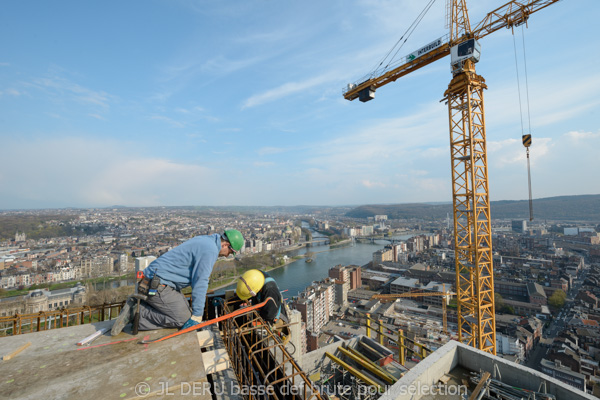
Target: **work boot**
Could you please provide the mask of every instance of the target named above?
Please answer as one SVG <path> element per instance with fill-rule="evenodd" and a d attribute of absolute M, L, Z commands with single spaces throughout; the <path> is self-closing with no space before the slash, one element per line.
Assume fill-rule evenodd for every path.
<path fill-rule="evenodd" d="M 137 305 L 137 301 L 133 297 L 129 297 L 125 303 L 120 313 L 112 327 L 111 331 L 111 335 L 114 336 L 118 335 L 123 329 L 126 325 L 133 321 L 133 314 L 132 312 Z"/>

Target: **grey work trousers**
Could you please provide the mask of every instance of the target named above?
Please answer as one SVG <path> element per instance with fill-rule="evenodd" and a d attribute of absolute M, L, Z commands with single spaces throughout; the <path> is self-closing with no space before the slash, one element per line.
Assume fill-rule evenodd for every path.
<path fill-rule="evenodd" d="M 139 331 L 151 330 L 165 328 L 179 328 L 188 321 L 192 314 L 190 306 L 188 301 L 182 293 L 168 286 L 160 286 L 157 290 L 156 294 L 152 296 L 148 296 L 148 300 L 140 302 L 140 308 Z"/>

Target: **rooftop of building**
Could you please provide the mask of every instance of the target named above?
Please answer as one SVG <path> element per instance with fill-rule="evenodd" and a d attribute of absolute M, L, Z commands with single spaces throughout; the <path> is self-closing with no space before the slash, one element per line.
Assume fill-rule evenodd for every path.
<path fill-rule="evenodd" d="M 453 397 L 447 397 L 453 386 L 462 384 L 465 376 L 478 377 L 484 371 L 488 371 L 491 379 L 487 386 L 491 388 L 503 384 L 528 391 L 541 392 L 552 395 L 557 399 L 582 400 L 586 399 L 590 400 L 594 397 L 545 374 L 465 345 L 456 341 L 450 341 L 430 355 L 413 368 L 381 396 L 380 400 L 422 400 L 460 398 L 459 396 Z M 471 393 L 475 388 L 474 381 L 467 390 Z M 460 395 L 460 387 L 453 389 Z M 430 393 L 435 386 L 436 393 Z M 415 388 L 412 392 L 406 388 Z M 532 394 L 523 392 L 524 396 Z"/>
<path fill-rule="evenodd" d="M 175 328 L 140 332 L 133 336 L 130 325 L 119 335 L 112 337 L 109 331 L 115 320 L 40 331 L 6 337 L 0 340 L 0 353 L 5 359 L 0 363 L 0 398 L 29 399 L 49 398 L 54 399 L 104 399 L 179 398 L 186 396 L 209 400 L 241 400 L 245 390 L 270 386 L 283 393 L 292 386 L 310 382 L 291 356 L 297 347 L 288 343 L 294 351 L 288 354 L 286 345 L 256 313 L 252 312 L 241 319 L 232 319 L 172 338 L 159 342 L 143 344 L 142 340 L 159 338 L 175 332 Z M 289 328 L 299 337 L 300 313 L 293 313 L 289 318 L 297 323 Z M 94 334 L 98 336 L 93 342 L 79 346 L 77 343 Z M 235 352 L 235 363 L 229 360 Z M 5 358 L 12 353 L 14 358 Z M 238 373 L 247 378 L 243 380 Z"/>
<path fill-rule="evenodd" d="M 573 371 L 570 367 L 561 365 L 560 361 L 552 361 L 547 359 L 543 359 L 539 362 L 542 367 L 551 368 L 559 371 L 564 374 L 570 375 L 578 378 L 585 381 L 585 375 L 577 372 Z"/>
<path fill-rule="evenodd" d="M 410 278 L 400 277 L 392 281 L 391 285 L 401 286 L 408 287 L 418 288 L 420 287 L 419 280 L 414 278 Z"/>
<path fill-rule="evenodd" d="M 537 295 L 546 298 L 546 296 L 545 292 L 543 288 L 540 284 L 534 282 L 531 282 L 527 283 L 527 288 L 530 296 L 533 295 Z"/>
<path fill-rule="evenodd" d="M 0 398 L 37 399 L 41 398 L 134 399 L 145 393 L 160 394 L 161 390 L 168 388 L 175 393 L 184 388 L 183 383 L 197 383 L 201 389 L 207 381 L 207 367 L 214 367 L 204 361 L 209 359 L 201 350 L 211 350 L 214 356 L 212 336 L 209 332 L 185 335 L 178 339 L 147 345 L 138 344 L 144 337 L 158 337 L 170 330 L 142 332 L 134 336 L 128 333 L 122 333 L 115 338 L 106 333 L 88 346 L 77 346 L 77 342 L 103 328 L 111 328 L 113 320 L 96 323 L 3 338 L 0 342 L 0 354 L 7 355 L 26 344 L 31 343 L 29 347 L 10 360 L 2 362 L 0 367 L 3 378 L 0 384 Z M 210 390 L 199 398 L 211 399 Z"/>

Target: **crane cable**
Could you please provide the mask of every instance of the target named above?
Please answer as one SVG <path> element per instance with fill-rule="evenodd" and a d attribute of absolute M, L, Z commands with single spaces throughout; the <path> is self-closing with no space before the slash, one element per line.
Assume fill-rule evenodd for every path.
<path fill-rule="evenodd" d="M 515 35 L 513 30 L 513 42 L 515 57 L 515 61 L 517 80 L 520 116 L 522 136 L 522 142 L 526 149 L 527 162 L 528 178 L 529 206 L 529 220 L 531 221 L 534 219 L 533 214 L 532 191 L 531 182 L 530 161 L 529 148 L 532 142 L 531 133 L 530 105 L 528 91 L 528 79 L 526 59 L 525 43 L 523 26 L 521 25 L 522 32 L 523 50 L 525 81 L 526 89 L 525 87 L 527 108 L 528 126 L 528 134 L 524 134 L 523 117 L 523 109 L 521 99 L 521 95 L 519 73 L 517 52 Z"/>
<path fill-rule="evenodd" d="M 410 37 L 418 25 L 435 2 L 437 0 L 430 0 L 429 2 L 417 17 L 411 24 L 404 33 L 392 47 L 388 52 L 380 61 L 377 66 L 373 68 L 369 76 L 372 77 L 377 74 L 380 68 L 390 56 L 389 60 L 383 69 L 383 70 L 387 69 L 394 60 L 400 50 L 406 42 Z M 391 58 L 390 55 L 394 50 L 395 48 L 396 50 Z"/>

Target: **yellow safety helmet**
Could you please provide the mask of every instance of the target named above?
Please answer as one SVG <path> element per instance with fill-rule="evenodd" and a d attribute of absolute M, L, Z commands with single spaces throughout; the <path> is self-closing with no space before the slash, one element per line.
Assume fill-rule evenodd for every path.
<path fill-rule="evenodd" d="M 246 271 L 238 280 L 236 291 L 236 295 L 242 300 L 246 300 L 250 298 L 255 296 L 261 290 L 264 285 L 265 281 L 265 277 L 263 273 L 256 269 L 251 269 L 253 270 Z"/>

